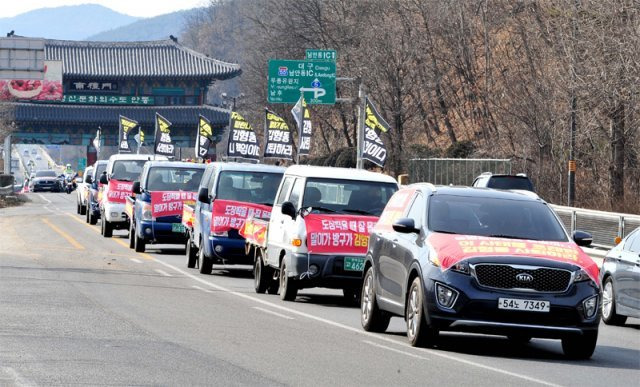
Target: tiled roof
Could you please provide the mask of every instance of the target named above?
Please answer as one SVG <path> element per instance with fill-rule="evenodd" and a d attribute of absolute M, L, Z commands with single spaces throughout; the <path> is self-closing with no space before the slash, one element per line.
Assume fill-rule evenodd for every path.
<path fill-rule="evenodd" d="M 137 42 L 110 42 L 45 40 L 45 60 L 63 60 L 63 73 L 64 77 L 84 78 L 82 77 L 119 79 L 126 78 L 181 78 L 226 79 L 238 76 L 241 72 L 239 65 L 220 61 L 206 56 L 188 48 L 172 40 Z"/>
<path fill-rule="evenodd" d="M 44 104 L 36 103 L 16 103 L 15 119 L 23 125 L 36 124 L 56 124 L 117 126 L 119 114 L 140 122 L 145 127 L 153 126 L 156 111 L 175 125 L 191 125 L 196 126 L 198 122 L 198 115 L 202 115 L 209 119 L 213 126 L 224 126 L 228 124 L 228 110 L 208 105 L 200 106 L 108 106 L 82 105 Z"/>

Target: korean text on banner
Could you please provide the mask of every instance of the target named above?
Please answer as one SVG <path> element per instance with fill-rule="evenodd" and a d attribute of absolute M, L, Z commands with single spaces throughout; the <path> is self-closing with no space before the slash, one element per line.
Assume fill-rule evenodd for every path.
<path fill-rule="evenodd" d="M 113 203 L 125 203 L 126 197 L 132 195 L 132 190 L 133 182 L 126 181 L 122 181 L 111 179 L 108 184 L 106 192 L 106 201 Z"/>
<path fill-rule="evenodd" d="M 228 149 L 227 153 L 228 157 L 234 157 L 255 160 L 259 160 L 259 143 L 252 126 L 241 115 L 236 112 L 232 112 L 230 122 L 230 133 L 228 141 Z"/>
<path fill-rule="evenodd" d="M 211 229 L 212 232 L 225 232 L 234 229 L 239 230 L 243 228 L 245 222 L 248 217 L 264 218 L 269 219 L 272 211 L 272 207 L 264 205 L 244 202 L 216 199 L 214 201 L 212 214 Z"/>
<path fill-rule="evenodd" d="M 304 217 L 307 233 L 307 248 L 310 253 L 327 254 L 343 254 L 364 255 L 367 251 L 370 234 L 378 219 L 377 217 L 352 215 L 327 215 L 311 214 Z"/>
<path fill-rule="evenodd" d="M 266 109 L 265 113 L 266 115 L 265 120 L 266 124 L 267 136 L 264 154 L 264 158 L 275 158 L 292 160 L 293 154 L 293 147 L 290 130 L 285 120 L 274 113 Z"/>
<path fill-rule="evenodd" d="M 157 218 L 157 217 L 174 216 L 182 216 L 183 212 L 183 204 L 194 204 L 197 198 L 197 194 L 195 192 L 181 191 L 151 191 L 151 197 L 152 217 Z"/>
<path fill-rule="evenodd" d="M 365 105 L 365 122 L 364 129 L 365 129 L 362 153 L 362 158 L 372 162 L 383 168 L 387 157 L 387 150 L 385 145 L 379 135 L 379 133 L 388 131 L 390 127 L 389 125 L 378 112 L 372 102 L 367 97 Z"/>

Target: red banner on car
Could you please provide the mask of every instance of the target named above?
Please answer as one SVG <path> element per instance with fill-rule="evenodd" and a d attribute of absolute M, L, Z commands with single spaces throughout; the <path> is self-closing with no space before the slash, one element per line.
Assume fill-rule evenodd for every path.
<path fill-rule="evenodd" d="M 372 216 L 317 214 L 311 214 L 304 217 L 307 234 L 307 248 L 310 253 L 327 254 L 345 254 L 364 255 L 367 251 L 370 233 L 378 221 L 378 217 Z"/>
<path fill-rule="evenodd" d="M 107 185 L 106 194 L 106 201 L 113 203 L 125 203 L 126 197 L 132 195 L 132 189 L 133 183 L 128 181 L 122 181 L 111 179 Z"/>
<path fill-rule="evenodd" d="M 189 228 L 193 228 L 193 224 L 195 217 L 195 211 L 193 206 L 188 204 L 183 204 L 183 209 L 181 223 L 186 226 L 185 227 Z"/>
<path fill-rule="evenodd" d="M 233 201 L 229 200 L 215 199 L 213 205 L 211 227 L 211 232 L 225 232 L 234 229 L 241 230 L 248 217 L 264 218 L 269 219 L 273 207 L 264 205 L 245 202 Z"/>
<path fill-rule="evenodd" d="M 570 242 L 536 241 L 487 237 L 467 235 L 454 235 L 434 233 L 428 237 L 428 241 L 434 249 L 437 255 L 437 260 L 444 271 L 457 263 L 468 258 L 486 256 L 512 256 L 533 257 L 574 264 L 586 271 L 594 282 L 599 283 L 598 277 L 599 271 L 597 264 L 575 244 Z"/>
<path fill-rule="evenodd" d="M 159 217 L 183 215 L 183 206 L 185 203 L 190 204 L 194 204 L 197 198 L 197 194 L 195 192 L 183 191 L 152 191 L 150 193 L 151 197 L 152 217 L 156 218 Z"/>

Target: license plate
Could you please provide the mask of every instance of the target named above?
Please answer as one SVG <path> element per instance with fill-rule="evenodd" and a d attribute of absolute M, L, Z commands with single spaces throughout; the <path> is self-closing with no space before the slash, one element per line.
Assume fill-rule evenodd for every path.
<path fill-rule="evenodd" d="M 365 258 L 353 257 L 345 257 L 344 260 L 344 270 L 347 271 L 363 271 L 365 262 Z"/>
<path fill-rule="evenodd" d="M 183 224 L 179 223 L 173 223 L 172 226 L 172 232 L 180 233 L 184 233 L 185 231 L 185 227 Z"/>
<path fill-rule="evenodd" d="M 502 298 L 498 298 L 498 309 L 513 310 L 529 311 L 538 312 L 550 312 L 550 301 L 530 300 L 518 299 Z"/>

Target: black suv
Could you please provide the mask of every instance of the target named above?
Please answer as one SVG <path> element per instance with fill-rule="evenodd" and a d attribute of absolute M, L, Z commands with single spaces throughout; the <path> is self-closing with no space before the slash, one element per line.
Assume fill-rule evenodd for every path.
<path fill-rule="evenodd" d="M 474 179 L 472 186 L 475 187 L 479 187 L 509 190 L 525 190 L 535 192 L 533 184 L 529 178 L 524 174 L 511 175 L 503 174 L 493 174 L 490 172 L 485 172 Z"/>
<path fill-rule="evenodd" d="M 591 236 L 577 230 L 571 239 L 555 214 L 541 198 L 528 193 L 460 187 L 436 187 L 430 184 L 416 184 L 400 190 L 391 198 L 371 235 L 365 266 L 365 274 L 361 299 L 361 324 L 366 331 L 386 331 L 391 315 L 404 316 L 410 343 L 415 346 L 430 345 L 440 331 L 461 331 L 508 336 L 513 342 L 526 343 L 533 337 L 561 339 L 565 355 L 575 358 L 590 358 L 595 348 L 598 334 L 600 293 L 598 266 L 578 246 L 591 244 Z"/>

